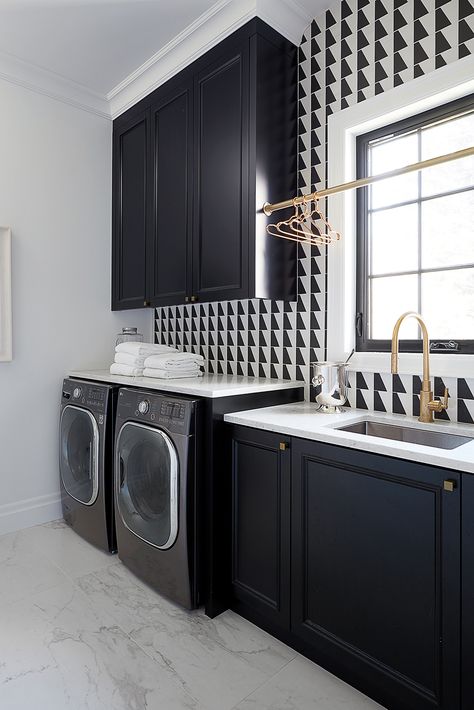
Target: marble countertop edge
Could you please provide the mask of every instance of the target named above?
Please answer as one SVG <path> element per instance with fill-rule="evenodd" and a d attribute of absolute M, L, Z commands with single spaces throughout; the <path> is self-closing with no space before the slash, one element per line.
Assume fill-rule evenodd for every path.
<path fill-rule="evenodd" d="M 217 375 L 205 374 L 201 377 L 168 379 L 158 379 L 147 377 L 132 377 L 117 375 L 111 375 L 108 369 L 99 370 L 69 370 L 65 376 L 102 382 L 123 385 L 129 387 L 181 394 L 185 394 L 207 398 L 217 398 L 284 390 L 304 387 L 304 382 L 300 381 L 281 380 L 265 378 L 257 378 L 234 375 Z"/>
<path fill-rule="evenodd" d="M 316 404 L 301 402 L 227 414 L 224 418 L 226 422 L 277 433 L 302 439 L 317 441 L 421 463 L 425 463 L 455 471 L 474 473 L 474 426 L 438 421 L 431 425 L 421 424 L 417 419 L 409 417 L 362 410 L 344 410 L 343 414 L 329 415 L 318 413 Z M 366 419 L 427 430 L 430 426 L 436 431 L 471 437 L 473 441 L 451 450 L 341 431 L 337 428 Z"/>

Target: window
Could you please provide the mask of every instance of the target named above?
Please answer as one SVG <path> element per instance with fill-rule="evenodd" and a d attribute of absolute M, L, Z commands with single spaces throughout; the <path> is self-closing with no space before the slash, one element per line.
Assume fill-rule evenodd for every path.
<path fill-rule="evenodd" d="M 395 320 L 405 311 L 411 310 L 421 313 L 427 323 L 432 351 L 474 353 L 474 156 L 428 169 L 383 181 L 357 191 L 357 267 L 356 338 L 358 351 L 388 351 Z M 462 99 L 357 137 L 357 163 L 358 177 L 373 175 L 474 145 L 474 94 Z M 409 320 L 402 326 L 400 350 L 416 352 L 421 350 L 420 330 L 415 320 Z"/>

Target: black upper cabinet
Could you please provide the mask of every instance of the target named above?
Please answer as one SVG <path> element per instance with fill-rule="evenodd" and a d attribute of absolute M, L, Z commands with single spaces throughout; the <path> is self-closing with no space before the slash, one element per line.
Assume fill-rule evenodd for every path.
<path fill-rule="evenodd" d="M 196 201 L 194 229 L 194 268 L 193 295 L 203 301 L 242 298 L 248 294 L 248 172 L 249 102 L 248 78 L 249 48 L 248 43 L 231 46 L 197 75 L 195 82 L 195 137 L 196 159 L 195 186 Z"/>
<path fill-rule="evenodd" d="M 113 145 L 114 170 L 113 175 L 113 252 L 112 275 L 112 304 L 114 309 L 140 308 L 146 305 L 148 289 L 146 278 L 147 251 L 146 244 L 149 231 L 149 213 L 150 207 L 148 198 L 149 182 L 148 168 L 149 138 L 149 111 L 143 111 L 127 117 L 114 132 Z"/>
<path fill-rule="evenodd" d="M 257 18 L 250 22 L 114 121 L 114 148 L 113 309 L 134 308 L 147 304 L 156 306 L 252 297 L 292 300 L 296 299 L 296 244 L 266 235 L 268 220 L 260 209 L 264 202 L 285 199 L 296 192 L 296 49 L 293 45 Z M 129 137 L 131 126 L 136 133 Z"/>
<path fill-rule="evenodd" d="M 149 299 L 154 306 L 183 302 L 192 287 L 191 265 L 192 261 L 192 173 L 192 83 L 187 81 L 169 87 L 170 91 L 160 95 L 151 107 L 151 153 L 153 222 L 147 264 L 149 272 L 148 281 L 150 285 Z"/>

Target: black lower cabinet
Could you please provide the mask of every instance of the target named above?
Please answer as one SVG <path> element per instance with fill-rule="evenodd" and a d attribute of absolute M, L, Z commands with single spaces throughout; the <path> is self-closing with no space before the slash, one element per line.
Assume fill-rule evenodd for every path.
<path fill-rule="evenodd" d="M 462 479 L 462 611 L 462 640 L 461 644 L 462 654 L 462 710 L 470 710 L 474 709 L 474 476 L 470 474 L 463 474 Z"/>
<path fill-rule="evenodd" d="M 283 628 L 288 628 L 290 617 L 290 451 L 285 439 L 273 433 L 238 428 L 232 442 L 233 474 L 232 478 L 233 494 L 232 526 L 233 534 L 232 559 L 232 585 L 235 598 L 248 605 L 269 621 Z"/>
<path fill-rule="evenodd" d="M 459 650 L 460 508 L 459 477 L 444 470 L 399 460 L 296 439 L 293 447 L 292 574 L 292 632 L 312 647 L 319 661 L 388 707 L 415 710 L 438 708 L 453 710 L 459 707 Z M 444 492 L 444 482 L 448 477 L 456 486 L 453 492 Z"/>
<path fill-rule="evenodd" d="M 391 710 L 460 709 L 461 519 L 461 476 L 451 471 L 401 460 L 301 439 L 290 439 L 291 467 L 287 451 L 279 452 L 281 436 L 243 427 L 233 427 L 233 608 Z M 280 599 L 287 600 L 290 587 L 290 615 L 278 604 Z M 465 695 L 472 701 L 462 709 L 472 708 L 473 687 L 466 684 Z M 288 568 L 288 544 L 291 548 L 291 562 Z M 472 648 L 472 638 L 465 646 Z"/>

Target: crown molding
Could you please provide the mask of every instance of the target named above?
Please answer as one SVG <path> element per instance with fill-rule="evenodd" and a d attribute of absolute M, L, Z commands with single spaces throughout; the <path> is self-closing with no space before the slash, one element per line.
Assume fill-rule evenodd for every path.
<path fill-rule="evenodd" d="M 107 98 L 110 102 L 111 116 L 115 118 L 170 78 L 190 64 L 256 15 L 256 0 L 220 0 L 184 30 L 107 94 Z"/>
<path fill-rule="evenodd" d="M 311 22 L 313 18 L 311 14 L 296 0 L 256 0 L 257 15 L 281 34 L 291 41 L 298 47 L 301 42 L 302 36 L 305 30 Z"/>
<path fill-rule="evenodd" d="M 105 95 L 32 63 L 27 62 L 0 51 L 0 79 L 107 119 L 115 118 L 254 17 L 259 17 L 294 43 L 299 45 L 302 34 L 312 19 L 307 11 L 295 0 L 218 0 L 214 5 Z"/>
<path fill-rule="evenodd" d="M 115 118 L 199 57 L 255 16 L 259 17 L 297 45 L 299 45 L 302 34 L 312 19 L 306 10 L 295 0 L 220 0 L 178 35 L 107 94 L 107 98 L 110 103 L 111 115 Z"/>
<path fill-rule="evenodd" d="M 4 81 L 70 105 L 74 107 L 94 114 L 107 119 L 111 119 L 109 103 L 105 97 L 81 85 L 31 63 L 23 61 L 4 52 L 0 52 L 0 79 Z"/>

